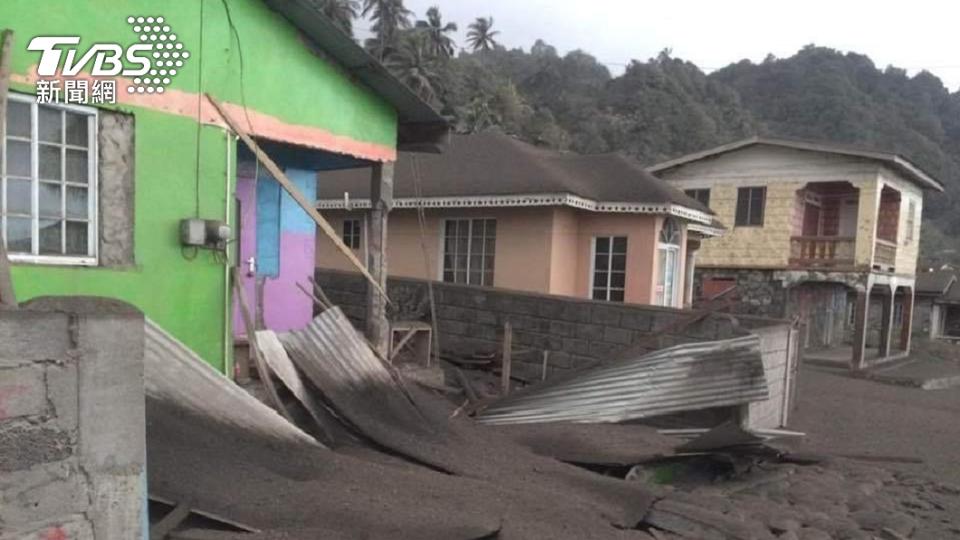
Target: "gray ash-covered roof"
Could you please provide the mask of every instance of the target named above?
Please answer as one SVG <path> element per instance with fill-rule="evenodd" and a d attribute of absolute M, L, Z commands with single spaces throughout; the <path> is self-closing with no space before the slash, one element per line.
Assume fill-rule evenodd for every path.
<path fill-rule="evenodd" d="M 638 162 L 616 153 L 587 155 L 555 151 L 538 147 L 501 133 L 488 132 L 468 135 L 453 135 L 443 154 L 418 155 L 417 160 L 420 173 L 423 197 L 460 197 L 551 194 L 570 194 L 595 201 L 656 204 L 674 204 L 708 214 L 713 214 L 708 208 L 668 183 L 648 173 Z M 319 175 L 318 200 L 343 200 L 346 191 L 352 200 L 369 198 L 369 169 L 353 169 L 323 172 Z M 394 197 L 399 198 L 415 198 L 413 155 L 402 151 L 395 166 L 394 179 Z"/>
<path fill-rule="evenodd" d="M 956 279 L 955 271 L 949 270 L 938 270 L 938 271 L 918 273 L 916 277 L 916 293 L 920 294 L 940 296 L 946 293 Z"/>

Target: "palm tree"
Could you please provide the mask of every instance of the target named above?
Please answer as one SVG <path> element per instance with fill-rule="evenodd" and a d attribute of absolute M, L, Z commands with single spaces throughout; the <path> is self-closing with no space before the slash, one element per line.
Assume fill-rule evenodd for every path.
<path fill-rule="evenodd" d="M 484 18 L 479 16 L 475 21 L 469 25 L 469 30 L 467 34 L 467 42 L 474 51 L 490 51 L 498 45 L 494 38 L 500 32 L 492 30 L 494 19 L 491 17 Z"/>
<path fill-rule="evenodd" d="M 410 18 L 414 13 L 405 7 L 402 0 L 363 0 L 362 16 L 370 18 L 373 22 L 371 29 L 376 36 L 367 40 L 366 45 L 369 51 L 382 60 L 397 48 L 399 31 L 411 27 Z"/>
<path fill-rule="evenodd" d="M 348 35 L 353 36 L 352 25 L 353 21 L 357 18 L 360 6 L 359 0 L 321 0 L 320 5 L 321 12 Z"/>
<path fill-rule="evenodd" d="M 452 38 L 446 34 L 458 31 L 458 27 L 456 23 L 451 23 L 443 24 L 441 15 L 438 7 L 434 6 L 429 8 L 426 13 L 427 20 L 418 20 L 416 23 L 416 28 L 428 36 L 428 48 L 431 54 L 438 57 L 448 58 L 454 55 L 455 44 Z"/>
<path fill-rule="evenodd" d="M 430 46 L 429 38 L 420 32 L 404 32 L 398 47 L 387 59 L 386 65 L 397 77 L 426 101 L 432 101 L 435 97 L 440 84 L 441 76 L 437 57 L 431 54 L 429 50 Z"/>

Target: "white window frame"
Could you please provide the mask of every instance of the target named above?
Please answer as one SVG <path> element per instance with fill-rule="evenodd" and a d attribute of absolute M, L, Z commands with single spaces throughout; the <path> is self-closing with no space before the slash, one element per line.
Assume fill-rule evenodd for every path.
<path fill-rule="evenodd" d="M 679 279 L 682 272 L 682 264 L 680 254 L 680 244 L 683 240 L 682 235 L 682 229 L 678 223 L 670 218 L 665 218 L 658 234 L 657 253 L 657 289 L 660 289 L 661 279 L 663 283 L 663 289 L 656 291 L 655 299 L 658 305 L 669 307 L 679 307 L 678 297 Z M 677 244 L 666 243 L 662 241 L 663 228 L 669 223 L 673 223 L 677 228 L 678 240 Z M 670 285 L 670 297 L 665 293 L 668 283 L 665 274 L 665 257 L 669 251 L 673 256 L 674 266 Z"/>
<path fill-rule="evenodd" d="M 626 258 L 629 252 L 629 239 L 628 235 L 618 235 L 606 235 L 594 236 L 591 240 L 590 263 L 590 271 L 588 277 L 588 289 L 587 298 L 592 300 L 625 303 L 626 299 L 627 263 Z M 624 287 L 612 287 L 610 277 L 613 272 L 612 266 L 613 254 L 613 243 L 615 238 L 624 238 L 628 244 L 624 253 L 625 260 L 624 265 Z M 595 282 L 597 245 L 597 239 L 608 239 L 609 245 L 609 251 L 607 259 L 607 267 L 606 271 L 608 276 L 606 287 L 597 287 Z M 594 299 L 594 291 L 596 288 L 604 288 L 606 299 Z M 611 292 L 615 290 L 622 291 L 624 296 L 623 300 L 610 300 Z"/>
<path fill-rule="evenodd" d="M 8 252 L 8 257 L 11 261 L 47 265 L 70 266 L 98 266 L 99 239 L 98 154 L 98 112 L 96 108 L 76 105 L 60 104 L 37 104 L 35 97 L 11 92 L 7 100 L 30 105 L 31 115 L 31 135 L 29 140 L 31 147 L 31 232 L 32 254 Z M 39 152 L 38 111 L 39 105 L 59 110 L 71 112 L 88 116 L 87 129 L 88 145 L 84 150 L 88 152 L 87 196 L 88 228 L 88 256 L 70 255 L 53 255 L 39 254 Z M 3 168 L 0 172 L 0 223 L 4 239 L 7 231 L 6 192 L 7 177 L 6 168 L 9 159 L 4 159 Z M 65 205 L 66 190 L 65 175 L 66 160 L 62 153 L 61 158 L 61 208 L 64 221 L 66 220 Z M 65 128 L 63 134 L 63 144 L 59 145 L 63 152 L 71 146 L 66 143 Z M 61 230 L 61 242 L 66 242 L 65 231 Z M 6 149 L 6 140 L 0 142 Z M 15 140 L 27 141 L 16 136 Z"/>
<path fill-rule="evenodd" d="M 481 283 L 470 283 L 470 259 L 472 250 L 473 230 L 473 225 L 475 221 L 481 221 L 490 220 L 495 223 L 499 222 L 496 218 L 488 216 L 480 216 L 476 217 L 451 217 L 442 219 L 440 223 L 439 238 L 440 247 L 438 251 L 440 255 L 438 258 L 438 281 L 449 283 L 457 283 L 456 281 L 446 282 L 444 278 L 444 263 L 446 256 L 446 237 L 447 223 L 453 221 L 469 221 L 468 230 L 467 265 L 466 276 L 467 274 L 467 282 L 462 284 L 492 287 L 496 279 L 496 246 L 493 255 L 493 268 L 491 271 L 491 283 L 483 283 L 486 270 L 481 270 Z M 481 256 L 482 258 L 486 255 L 485 246 Z M 493 236 L 495 245 L 498 233 Z M 456 270 L 454 270 L 454 279 L 456 279 Z M 497 224 L 497 233 L 499 232 L 499 224 Z"/>

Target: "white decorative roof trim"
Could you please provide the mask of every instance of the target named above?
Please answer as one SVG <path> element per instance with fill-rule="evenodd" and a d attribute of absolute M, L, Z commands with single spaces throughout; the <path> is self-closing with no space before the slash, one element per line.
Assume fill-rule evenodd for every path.
<path fill-rule="evenodd" d="M 571 194 L 533 194 L 529 195 L 493 195 L 446 197 L 404 198 L 394 198 L 393 208 L 416 208 L 421 205 L 425 208 L 462 208 L 566 206 L 594 212 L 651 214 L 668 214 L 684 219 L 709 225 L 712 221 L 711 216 L 704 212 L 673 203 L 606 202 L 593 200 Z M 317 201 L 316 207 L 320 210 L 344 209 L 351 210 L 371 208 L 369 199 L 350 199 L 348 205 L 344 199 L 322 199 Z"/>
<path fill-rule="evenodd" d="M 725 231 L 721 228 L 713 227 L 709 225 L 705 225 L 698 223 L 695 223 L 688 225 L 688 231 L 698 233 L 704 236 L 715 237 L 719 237 L 723 235 Z"/>

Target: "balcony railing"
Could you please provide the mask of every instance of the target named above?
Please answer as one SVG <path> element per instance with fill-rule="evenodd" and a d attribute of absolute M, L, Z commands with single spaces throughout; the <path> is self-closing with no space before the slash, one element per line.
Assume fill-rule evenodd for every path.
<path fill-rule="evenodd" d="M 791 252 L 790 261 L 792 265 L 825 267 L 842 266 L 853 266 L 855 258 L 855 237 L 815 236 L 796 236 L 791 238 Z"/>
<path fill-rule="evenodd" d="M 875 244 L 874 265 L 891 268 L 895 267 L 896 263 L 897 247 L 896 243 L 877 238 Z"/>

